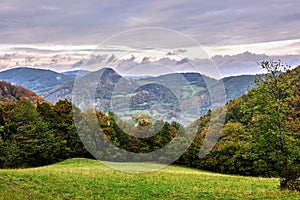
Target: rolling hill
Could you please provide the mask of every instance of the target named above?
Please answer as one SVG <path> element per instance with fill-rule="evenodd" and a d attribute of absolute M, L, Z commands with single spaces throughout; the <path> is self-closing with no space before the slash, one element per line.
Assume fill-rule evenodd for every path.
<path fill-rule="evenodd" d="M 50 101 L 54 103 L 59 99 L 70 99 L 70 94 L 72 90 L 73 81 L 77 77 L 84 77 L 91 72 L 84 70 L 78 70 L 59 73 L 49 70 L 21 67 L 0 72 L 0 79 L 7 82 L 30 89 L 38 94 L 46 97 Z M 156 77 L 143 76 L 139 77 L 124 77 L 130 80 L 138 82 L 141 85 L 148 83 L 159 83 L 178 86 L 177 80 L 181 77 L 185 78 L 188 84 L 190 84 L 196 95 L 198 95 L 204 91 L 207 85 L 212 85 L 218 82 L 223 81 L 226 91 L 227 96 L 226 101 L 231 100 L 245 94 L 250 89 L 254 87 L 254 80 L 257 75 L 245 75 L 228 77 L 218 80 L 202 75 L 195 73 L 183 73 L 179 74 L 169 74 Z"/>
<path fill-rule="evenodd" d="M 12 84 L 24 87 L 34 91 L 40 95 L 44 92 L 48 91 L 50 89 L 68 81 L 72 81 L 75 77 L 64 74 L 59 73 L 49 70 L 21 67 L 19 68 L 15 68 L 8 70 L 0 72 L 0 80 L 1 80 L 12 83 Z"/>
<path fill-rule="evenodd" d="M 77 83 L 77 90 L 79 87 L 80 92 L 75 97 L 81 97 L 74 102 L 77 106 L 83 109 L 90 107 L 96 107 L 100 110 L 106 112 L 112 110 L 123 117 L 129 119 L 134 115 L 138 113 L 145 113 L 160 119 L 169 121 L 174 120 L 178 121 L 182 112 L 186 115 L 183 117 L 189 121 L 186 122 L 180 121 L 184 124 L 187 124 L 197 117 L 205 114 L 210 108 L 211 101 L 210 96 L 210 91 L 217 91 L 224 83 L 225 91 L 225 97 L 220 96 L 219 98 L 228 101 L 238 97 L 244 94 L 250 89 L 254 87 L 254 80 L 256 76 L 252 75 L 247 75 L 234 77 L 230 77 L 219 80 L 195 73 L 189 73 L 169 74 L 156 77 L 141 77 L 138 79 L 126 79 L 112 69 L 108 68 L 103 69 L 80 76 L 75 80 L 67 81 L 59 85 L 40 94 L 53 103 L 57 102 L 60 99 L 67 99 L 71 100 L 73 94 L 74 83 Z"/>
<path fill-rule="evenodd" d="M 224 78 L 218 80 L 196 73 L 183 73 L 179 74 L 169 74 L 156 77 L 152 77 L 138 80 L 139 83 L 144 84 L 148 82 L 155 82 L 165 84 L 167 83 L 176 87 L 178 87 L 178 80 L 183 77 L 192 88 L 195 93 L 194 95 L 200 95 L 206 91 L 209 85 L 212 90 L 216 87 L 218 87 L 224 83 L 224 87 L 226 95 L 226 101 L 229 101 L 233 99 L 237 98 L 241 96 L 254 87 L 255 87 L 254 80 L 260 75 L 248 75 L 232 76 Z"/>
<path fill-rule="evenodd" d="M 95 72 L 80 70 L 59 73 L 49 70 L 26 68 L 22 67 L 0 72 L 0 79 L 29 89 L 44 97 L 49 101 L 54 103 L 61 99 L 67 99 L 71 100 L 74 83 L 81 86 L 81 94 L 76 96 L 82 96 L 82 102 L 77 101 L 77 105 L 82 108 L 95 107 L 105 112 L 113 110 L 125 117 L 129 118 L 137 113 L 143 112 L 161 119 L 169 121 L 173 119 L 178 120 L 182 112 L 186 113 L 184 118 L 191 119 L 187 122 L 183 122 L 185 125 L 197 116 L 203 116 L 210 108 L 211 100 L 210 92 L 220 90 L 223 83 L 225 88 L 225 97 L 219 96 L 220 99 L 224 98 L 228 101 L 239 97 L 255 86 L 254 81 L 256 75 L 248 75 L 229 77 L 218 80 L 202 75 L 195 73 L 185 73 L 169 74 L 153 77 L 124 78 L 112 69 L 108 68 L 104 68 Z M 91 96 L 85 96 L 89 93 L 94 93 L 91 89 L 95 89 L 97 91 Z M 195 103 L 199 105 L 196 109 Z"/>

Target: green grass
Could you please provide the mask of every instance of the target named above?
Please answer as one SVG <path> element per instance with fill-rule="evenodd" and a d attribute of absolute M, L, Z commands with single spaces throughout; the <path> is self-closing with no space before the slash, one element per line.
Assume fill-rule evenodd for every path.
<path fill-rule="evenodd" d="M 44 167 L 26 169 L 0 170 L 0 199 L 10 200 L 11 199 L 79 199 L 300 199 L 300 193 L 292 192 L 280 192 L 278 189 L 278 179 L 259 178 L 224 175 L 195 170 L 181 167 L 171 166 L 165 168 L 159 171 L 148 173 L 135 173 L 135 174 L 116 171 L 105 166 L 98 161 L 85 159 L 72 159 L 60 163 Z M 144 167 L 149 168 L 153 164 L 145 164 L 129 163 L 133 167 L 142 168 Z"/>

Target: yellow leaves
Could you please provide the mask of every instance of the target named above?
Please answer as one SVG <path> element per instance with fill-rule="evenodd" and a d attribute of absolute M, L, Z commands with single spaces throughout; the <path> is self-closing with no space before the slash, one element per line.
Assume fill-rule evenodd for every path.
<path fill-rule="evenodd" d="M 224 136 L 226 136 L 235 135 L 233 136 L 244 134 L 245 132 L 244 127 L 241 123 L 237 122 L 227 122 L 229 123 L 225 124 L 224 128 L 223 128 L 221 133 L 223 137 Z"/>

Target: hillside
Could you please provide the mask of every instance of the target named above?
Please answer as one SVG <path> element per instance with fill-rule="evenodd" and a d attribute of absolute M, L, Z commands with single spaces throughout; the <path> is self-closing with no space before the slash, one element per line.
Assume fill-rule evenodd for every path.
<path fill-rule="evenodd" d="M 187 168 L 172 166 L 167 167 L 160 171 L 142 174 L 133 174 L 116 171 L 107 167 L 95 160 L 81 159 L 72 159 L 57 164 L 44 167 L 28 169 L 8 170 L 0 170 L 0 199 L 12 200 L 25 199 L 37 200 L 38 199 L 139 199 L 243 199 L 297 199 L 300 193 L 292 192 L 287 192 L 281 193 L 277 188 L 278 179 L 270 178 L 259 178 L 224 175 L 195 170 Z M 131 163 L 127 164 L 136 169 L 147 168 L 151 168 L 153 164 Z"/>
<path fill-rule="evenodd" d="M 300 126 L 299 116 L 300 110 L 299 86 L 300 72 L 300 67 L 284 73 L 270 73 L 259 81 L 259 86 L 251 90 L 246 94 L 241 97 L 231 101 L 226 105 L 225 109 L 226 113 L 224 126 L 220 132 L 217 143 L 207 156 L 202 159 L 195 159 L 199 154 L 201 145 L 204 137 L 208 136 L 208 143 L 212 134 L 216 134 L 208 130 L 210 125 L 210 120 L 213 115 L 216 121 L 222 117 L 220 109 L 215 111 L 216 114 L 209 113 L 190 126 L 193 127 L 198 126 L 198 135 L 189 149 L 182 158 L 187 166 L 210 170 L 221 173 L 247 175 L 256 176 L 273 176 L 286 177 L 287 173 L 295 176 L 295 182 L 300 176 L 299 172 L 300 160 L 300 138 L 299 134 Z M 287 163 L 283 168 L 282 163 Z"/>
<path fill-rule="evenodd" d="M 221 79 L 221 81 L 223 81 L 226 92 L 226 101 L 229 101 L 234 99 L 240 97 L 245 94 L 250 90 L 256 86 L 255 83 L 255 79 L 262 75 L 241 75 L 239 76 L 232 76 Z"/>
<path fill-rule="evenodd" d="M 75 79 L 73 78 L 75 77 L 64 74 L 59 73 L 49 70 L 22 67 L 18 68 L 15 68 L 8 70 L 0 72 L 0 80 L 1 80 L 12 83 L 12 84 L 24 87 L 34 91 L 40 95 L 44 92 L 48 91 L 50 89 L 66 82 Z"/>
<path fill-rule="evenodd" d="M 27 99 L 31 101 L 31 102 L 35 104 L 38 102 L 46 102 L 46 100 L 38 95 L 34 92 L 25 88 L 18 86 L 13 85 L 4 81 L 0 81 L 0 101 L 5 102 L 15 102 L 22 99 Z"/>
<path fill-rule="evenodd" d="M 168 83 L 170 85 L 174 85 L 174 87 L 178 87 L 178 80 L 184 77 L 188 84 L 192 89 L 194 91 L 194 95 L 199 96 L 207 91 L 207 86 L 209 86 L 212 90 L 216 87 L 218 87 L 223 84 L 225 89 L 226 97 L 226 102 L 239 97 L 246 93 L 249 90 L 256 86 L 255 85 L 254 80 L 260 75 L 248 75 L 232 76 L 223 78 L 219 80 L 214 79 L 197 73 L 181 73 L 179 74 L 169 74 L 156 77 L 145 78 L 138 80 L 139 83 L 144 84 L 151 82 L 155 82 L 164 84 Z M 182 88 L 181 92 L 183 93 L 185 92 L 185 88 Z"/>

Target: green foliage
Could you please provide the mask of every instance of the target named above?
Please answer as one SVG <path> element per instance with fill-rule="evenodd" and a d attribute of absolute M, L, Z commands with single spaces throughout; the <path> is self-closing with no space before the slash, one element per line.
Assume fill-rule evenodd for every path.
<path fill-rule="evenodd" d="M 46 122 L 44 122 L 39 114 L 36 110 L 35 106 L 28 101 L 19 101 L 14 105 L 8 108 L 10 109 L 4 111 L 4 128 L 2 132 L 2 136 L 4 141 L 4 155 L 2 154 L 3 157 L 5 157 L 2 167 L 19 167 L 36 166 L 50 164 L 53 158 L 52 154 L 55 144 L 53 135 Z"/>
<path fill-rule="evenodd" d="M 295 108 L 294 106 L 290 101 L 294 99 L 298 92 L 298 88 L 296 88 L 291 84 L 298 76 L 291 76 L 287 67 L 279 61 L 275 62 L 270 62 L 265 61 L 260 64 L 268 72 L 264 78 L 258 81 L 258 87 L 249 93 L 249 99 L 244 106 L 245 119 L 248 123 L 248 130 L 253 136 L 254 147 L 259 157 L 266 162 L 268 168 L 273 169 L 279 173 L 279 175 L 283 180 L 281 183 L 289 182 L 290 177 L 289 172 L 292 166 L 296 165 L 300 156 L 300 151 L 299 147 L 300 143 L 299 138 L 299 132 L 291 130 L 288 124 L 296 118 L 290 117 L 290 110 Z M 281 184 L 281 189 L 293 189 L 287 184 Z M 282 71 L 280 70 L 286 71 L 288 73 L 279 75 Z"/>
<path fill-rule="evenodd" d="M 82 144 L 77 132 L 73 119 L 73 114 L 72 110 L 74 107 L 74 113 L 76 109 L 69 100 L 60 100 L 54 105 L 53 109 L 54 113 L 54 117 L 47 118 L 54 124 L 54 135 L 58 144 L 57 148 L 55 150 L 55 157 L 59 160 L 64 160 L 68 158 L 86 156 L 87 154 L 85 149 Z M 78 110 L 77 108 L 77 112 L 79 112 Z"/>
<path fill-rule="evenodd" d="M 113 112 L 109 112 L 108 114 L 95 110 L 90 109 L 83 113 L 81 119 L 78 123 L 79 133 L 82 134 L 81 137 L 89 148 L 93 155 L 99 159 L 108 161 L 123 160 L 146 161 L 142 154 L 137 154 L 140 153 L 146 153 L 155 151 L 165 146 L 176 136 L 179 142 L 182 137 L 183 139 L 183 129 L 181 125 L 175 122 L 169 123 L 157 120 L 152 122 L 148 121 L 145 123 L 137 123 L 137 125 L 124 121 L 116 116 Z M 118 149 L 122 149 L 126 151 L 136 153 L 135 156 L 131 156 L 128 158 L 118 154 Z M 160 161 L 163 162 L 168 158 L 161 155 Z M 153 135 L 149 134 L 153 132 Z M 182 148 L 179 145 L 178 148 Z M 172 150 L 176 152 L 176 149 Z"/>
<path fill-rule="evenodd" d="M 54 105 L 49 104 L 45 102 L 36 106 L 32 104 L 29 100 L 22 100 L 15 103 L 8 102 L 0 105 L 0 167 L 4 168 L 27 167 L 45 165 L 73 157 L 90 157 L 82 144 L 75 128 L 72 116 L 72 104 L 68 101 L 61 101 Z"/>
<path fill-rule="evenodd" d="M 226 106 L 226 123 L 222 131 L 221 137 L 211 152 L 204 158 L 197 161 L 195 153 L 193 153 L 194 160 L 190 157 L 186 163 L 195 163 L 194 167 L 206 169 L 224 173 L 258 176 L 276 176 L 281 177 L 281 189 L 295 189 L 299 188 L 299 173 L 295 172 L 299 170 L 300 152 L 300 122 L 299 118 L 300 114 L 299 82 L 300 76 L 300 67 L 291 70 L 279 61 L 277 62 L 268 62 L 266 61 L 261 63 L 262 67 L 268 70 L 267 74 L 256 81 L 258 86 L 240 98 L 229 102 Z M 198 123 L 203 127 L 209 123 L 203 116 Z M 198 146 L 189 152 L 197 152 L 201 144 L 199 137 L 198 139 Z M 197 132 L 203 137 L 207 136 L 203 128 Z"/>

